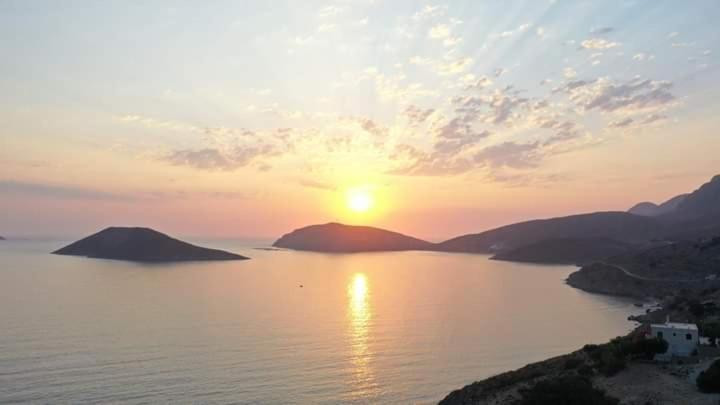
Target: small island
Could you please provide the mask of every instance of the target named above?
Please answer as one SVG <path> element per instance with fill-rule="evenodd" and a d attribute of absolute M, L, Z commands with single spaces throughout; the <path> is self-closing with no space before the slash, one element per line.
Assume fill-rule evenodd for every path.
<path fill-rule="evenodd" d="M 201 247 L 175 239 L 162 233 L 149 228 L 137 227 L 110 227 L 55 251 L 53 254 L 61 255 L 82 256 L 90 258 L 121 260 L 143 262 L 217 261 L 232 260 L 245 260 L 249 258 L 240 255 L 220 250 Z"/>
<path fill-rule="evenodd" d="M 335 223 L 326 224 L 309 226 L 295 230 L 283 236 L 274 243 L 272 247 L 285 248 L 296 250 L 336 253 L 344 253 L 386 251 L 431 250 L 435 247 L 432 243 L 398 233 L 368 226 L 354 226 Z"/>

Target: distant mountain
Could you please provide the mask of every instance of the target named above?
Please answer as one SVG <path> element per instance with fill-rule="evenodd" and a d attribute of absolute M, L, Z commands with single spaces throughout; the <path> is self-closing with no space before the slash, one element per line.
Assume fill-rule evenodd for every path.
<path fill-rule="evenodd" d="M 82 256 L 94 258 L 124 260 L 146 262 L 206 261 L 213 260 L 241 260 L 249 258 L 225 251 L 200 247 L 175 239 L 157 231 L 147 228 L 111 227 L 73 243 L 54 252 L 52 254 Z"/>
<path fill-rule="evenodd" d="M 473 253 L 496 253 L 495 258 L 501 260 L 564 263 L 585 263 L 622 253 L 635 244 L 645 246 L 650 242 L 661 240 L 696 240 L 700 238 L 717 235 L 720 230 L 720 176 L 716 176 L 693 193 L 679 195 L 659 205 L 652 203 L 640 203 L 626 212 L 600 212 L 521 222 L 474 234 L 464 235 L 436 244 L 401 234 L 371 227 L 351 226 L 333 223 L 302 228 L 285 235 L 275 242 L 274 247 L 327 252 L 344 252 L 426 250 Z"/>
<path fill-rule="evenodd" d="M 1 236 L 0 237 L 0 241 L 3 241 L 7 239 Z"/>
<path fill-rule="evenodd" d="M 583 238 L 605 238 L 627 243 L 644 242 L 665 233 L 665 225 L 651 218 L 631 214 L 623 212 L 596 212 L 598 213 L 585 214 L 516 223 L 480 233 L 460 236 L 438 244 L 437 249 L 442 251 L 487 253 L 507 251 L 550 239 Z"/>
<path fill-rule="evenodd" d="M 651 202 L 643 202 L 637 204 L 628 210 L 628 212 L 637 215 L 654 217 L 674 212 L 681 203 L 687 198 L 689 194 L 681 194 L 659 205 Z"/>
<path fill-rule="evenodd" d="M 703 184 L 700 188 L 691 193 L 677 206 L 676 213 L 682 217 L 695 218 L 706 216 L 713 217 L 720 216 L 720 174 L 711 179 L 708 183 Z"/>
<path fill-rule="evenodd" d="M 287 248 L 297 250 L 343 253 L 379 251 L 430 250 L 434 248 L 432 243 L 398 233 L 367 226 L 353 226 L 336 223 L 329 223 L 321 225 L 314 225 L 298 229 L 283 236 L 274 243 L 273 247 Z"/>
<path fill-rule="evenodd" d="M 572 264 L 581 265 L 626 253 L 634 249 L 636 245 L 605 238 L 561 238 L 557 239 L 548 239 L 497 254 L 492 259 L 522 262 L 557 264 Z"/>

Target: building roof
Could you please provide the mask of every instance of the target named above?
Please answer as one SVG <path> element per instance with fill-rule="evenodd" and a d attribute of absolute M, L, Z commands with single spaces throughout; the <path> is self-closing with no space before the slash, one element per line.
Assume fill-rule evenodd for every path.
<path fill-rule="evenodd" d="M 667 322 L 662 324 L 652 324 L 651 327 L 654 328 L 677 329 L 678 330 L 693 330 L 697 332 L 698 328 L 696 324 L 683 323 Z"/>

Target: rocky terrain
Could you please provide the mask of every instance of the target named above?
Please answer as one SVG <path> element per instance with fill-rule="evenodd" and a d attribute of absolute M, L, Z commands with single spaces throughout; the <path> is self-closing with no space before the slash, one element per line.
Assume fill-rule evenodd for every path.
<path fill-rule="evenodd" d="M 243 260 L 248 258 L 240 255 L 220 250 L 199 247 L 170 237 L 157 231 L 147 228 L 111 227 L 66 246 L 52 253 L 62 255 L 82 256 L 93 258 L 149 262 L 206 261 L 211 260 Z"/>

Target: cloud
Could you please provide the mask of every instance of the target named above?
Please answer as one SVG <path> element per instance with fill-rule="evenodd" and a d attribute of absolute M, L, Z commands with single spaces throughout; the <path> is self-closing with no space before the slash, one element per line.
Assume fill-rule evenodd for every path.
<path fill-rule="evenodd" d="M 631 125 L 634 121 L 632 118 L 627 118 L 623 119 L 610 122 L 608 126 L 614 128 L 621 128 L 626 127 Z"/>
<path fill-rule="evenodd" d="M 497 78 L 503 75 L 508 72 L 509 72 L 509 70 L 504 68 L 497 68 L 493 71 L 493 75 L 496 79 Z"/>
<path fill-rule="evenodd" d="M 546 30 L 545 28 L 541 26 L 536 28 L 536 35 L 542 39 L 544 39 L 546 36 Z"/>
<path fill-rule="evenodd" d="M 185 166 L 205 170 L 216 170 L 229 171 L 246 166 L 254 159 L 258 157 L 272 154 L 272 147 L 268 146 L 262 147 L 235 147 L 228 151 L 222 151 L 218 149 L 212 148 L 177 150 L 161 159 L 173 165 L 180 166 Z"/>
<path fill-rule="evenodd" d="M 591 39 L 588 39 L 581 42 L 580 47 L 583 49 L 608 49 L 620 46 L 620 43 L 616 42 L 609 41 L 605 39 L 599 38 L 595 38 Z"/>
<path fill-rule="evenodd" d="M 129 196 L 92 189 L 73 186 L 43 183 L 39 183 L 10 180 L 0 180 L 0 194 L 5 196 L 14 195 L 59 199 L 84 200 L 101 200 L 114 201 L 131 200 Z"/>
<path fill-rule="evenodd" d="M 599 28 L 595 28 L 591 30 L 590 29 L 590 34 L 598 35 L 602 35 L 610 33 L 614 31 L 614 28 L 610 27 L 601 27 Z"/>
<path fill-rule="evenodd" d="M 438 24 L 430 29 L 428 33 L 428 38 L 435 39 L 443 39 L 449 37 L 451 33 L 449 27 L 445 24 Z"/>
<path fill-rule="evenodd" d="M 408 122 L 410 126 L 417 126 L 424 123 L 428 118 L 436 110 L 432 109 L 422 109 L 414 105 L 410 105 L 405 108 L 404 115 L 408 118 Z"/>
<path fill-rule="evenodd" d="M 336 191 L 337 187 L 327 182 L 309 179 L 300 179 L 297 183 L 304 187 L 322 190 L 329 191 Z"/>
<path fill-rule="evenodd" d="M 496 168 L 506 167 L 515 168 L 529 168 L 537 166 L 539 158 L 537 152 L 540 145 L 537 143 L 527 143 L 506 142 L 499 144 L 490 146 L 483 149 L 472 157 L 476 163 Z"/>
<path fill-rule="evenodd" d="M 577 72 L 572 68 L 571 67 L 567 67 L 563 69 L 563 76 L 570 79 L 574 78 L 577 76 Z"/>
<path fill-rule="evenodd" d="M 643 52 L 633 55 L 632 59 L 638 61 L 649 61 L 654 59 L 656 57 L 655 56 L 651 54 L 641 53 Z"/>
<path fill-rule="evenodd" d="M 493 34 L 490 35 L 491 38 L 507 38 L 512 36 L 516 34 L 516 33 L 519 34 L 523 33 L 533 26 L 532 25 L 528 23 L 524 23 L 519 26 L 514 30 L 508 30 Z"/>
<path fill-rule="evenodd" d="M 461 73 L 468 69 L 474 62 L 473 58 L 468 57 L 464 57 L 450 62 L 444 63 L 439 63 L 435 65 L 434 70 L 440 75 L 453 75 Z"/>
<path fill-rule="evenodd" d="M 661 109 L 670 105 L 676 99 L 670 91 L 673 83 L 666 81 L 655 81 L 647 79 L 635 79 L 621 83 L 616 82 L 608 78 L 601 78 L 590 81 L 582 81 L 568 82 L 563 89 L 568 94 L 570 99 L 580 108 L 585 111 L 619 112 L 628 114 L 646 110 Z"/>
<path fill-rule="evenodd" d="M 419 11 L 414 14 L 412 18 L 416 21 L 421 21 L 425 20 L 439 17 L 445 14 L 447 10 L 447 6 L 443 5 L 431 6 L 433 5 L 426 5 Z"/>
<path fill-rule="evenodd" d="M 473 75 L 473 81 L 464 88 L 467 90 L 480 89 L 485 88 L 493 84 L 493 83 L 492 79 L 491 79 L 486 76 L 482 76 L 476 79 L 475 80 Z"/>
<path fill-rule="evenodd" d="M 333 23 L 326 23 L 318 26 L 316 30 L 319 33 L 328 32 L 333 31 L 336 27 L 337 26 Z"/>
<path fill-rule="evenodd" d="M 324 7 L 323 8 L 319 10 L 318 15 L 317 13 L 318 18 L 327 18 L 332 17 L 338 14 L 342 11 L 342 8 L 341 8 L 337 6 L 332 5 Z"/>

